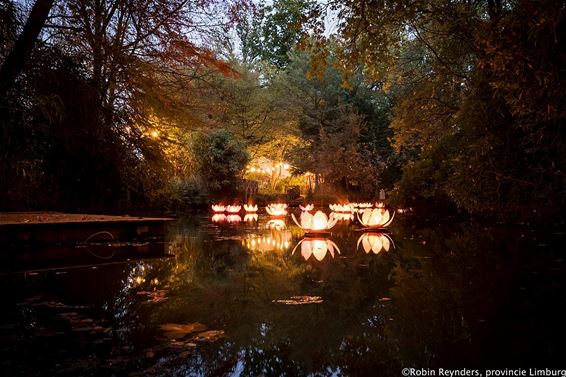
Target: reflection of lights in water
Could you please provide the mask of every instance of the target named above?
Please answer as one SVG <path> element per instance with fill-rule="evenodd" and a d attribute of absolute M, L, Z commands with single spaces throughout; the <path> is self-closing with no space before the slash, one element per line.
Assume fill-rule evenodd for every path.
<path fill-rule="evenodd" d="M 328 252 L 334 259 L 334 250 L 340 255 L 340 251 L 337 245 L 332 241 L 326 238 L 311 238 L 307 237 L 302 239 L 296 246 L 292 253 L 293 255 L 300 244 L 301 250 L 301 254 L 306 261 L 312 256 L 318 261 L 322 261 Z"/>
<path fill-rule="evenodd" d="M 237 215 L 228 215 L 226 218 L 227 222 L 230 223 L 238 223 L 242 221 L 242 220 L 241 216 Z"/>
<path fill-rule="evenodd" d="M 252 205 L 244 204 L 244 208 L 246 212 L 257 212 L 258 208 L 258 206 L 256 205 Z"/>
<path fill-rule="evenodd" d="M 227 219 L 226 215 L 222 214 L 216 214 L 214 215 L 213 215 L 211 220 L 215 223 L 222 222 L 226 221 Z"/>
<path fill-rule="evenodd" d="M 254 213 L 255 214 L 246 214 L 244 217 L 244 222 L 253 222 L 258 220 L 258 215 Z"/>
<path fill-rule="evenodd" d="M 287 211 L 286 213 L 287 204 L 283 203 L 272 203 L 274 204 L 269 204 L 266 208 L 267 213 L 272 216 L 281 216 L 286 215 Z"/>
<path fill-rule="evenodd" d="M 354 219 L 354 215 L 351 213 L 343 213 L 331 212 L 330 217 L 333 217 L 339 221 L 345 221 L 352 220 Z"/>
<path fill-rule="evenodd" d="M 125 282 L 125 288 L 128 289 L 141 285 L 146 282 L 146 275 L 150 272 L 150 268 L 146 268 L 144 264 L 140 263 L 136 265 L 129 271 L 128 276 Z M 154 279 L 150 281 L 153 282 Z"/>
<path fill-rule="evenodd" d="M 242 220 L 241 216 L 232 214 L 230 215 L 218 214 L 216 214 L 211 217 L 212 222 L 217 223 L 227 222 L 228 223 L 238 223 L 242 221 Z"/>
<path fill-rule="evenodd" d="M 213 205 L 212 206 L 212 210 L 215 212 L 224 212 L 226 208 L 225 206 L 217 204 Z"/>
<path fill-rule="evenodd" d="M 338 220 L 332 217 L 328 218 L 326 214 L 321 211 L 318 211 L 313 215 L 306 211 L 301 213 L 300 218 L 300 223 L 296 218 L 294 214 L 292 214 L 292 218 L 298 226 L 306 232 L 310 232 L 314 233 L 319 232 L 323 232 L 328 230 L 334 226 Z"/>
<path fill-rule="evenodd" d="M 251 235 L 247 238 L 242 241 L 242 245 L 252 251 L 259 251 L 263 252 L 272 251 L 280 251 L 285 250 L 289 248 L 292 235 L 290 231 L 286 230 L 272 230 L 269 234 L 259 235 Z"/>
<path fill-rule="evenodd" d="M 395 247 L 394 243 L 390 236 L 380 233 L 368 233 L 363 233 L 359 238 L 357 244 L 357 249 L 361 243 L 363 248 L 366 253 L 374 252 L 372 253 L 377 254 L 384 250 L 388 252 L 391 246 Z"/>
<path fill-rule="evenodd" d="M 302 205 L 299 205 L 299 207 L 301 210 L 302 211 L 310 211 L 314 209 L 314 204 L 307 204 L 303 207 Z"/>
<path fill-rule="evenodd" d="M 362 216 L 358 215 L 358 219 L 362 225 L 368 228 L 382 228 L 386 227 L 391 224 L 395 215 L 395 211 L 391 217 L 388 209 L 382 208 L 376 208 L 372 209 L 365 209 L 362 214 Z"/>
<path fill-rule="evenodd" d="M 276 230 L 286 229 L 286 224 L 284 220 L 278 219 L 271 219 L 273 220 L 269 220 L 266 224 L 266 228 L 269 229 L 278 229 Z"/>

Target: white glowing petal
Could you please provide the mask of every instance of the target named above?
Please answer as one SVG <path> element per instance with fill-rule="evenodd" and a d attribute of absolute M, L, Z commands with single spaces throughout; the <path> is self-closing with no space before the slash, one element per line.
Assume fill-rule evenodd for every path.
<path fill-rule="evenodd" d="M 306 229 L 311 229 L 313 221 L 313 215 L 308 212 L 302 212 L 301 215 L 300 220 L 301 228 Z"/>
<path fill-rule="evenodd" d="M 372 247 L 369 241 L 367 234 L 364 234 L 362 237 L 362 245 L 365 252 L 368 253 L 371 251 Z"/>
<path fill-rule="evenodd" d="M 378 209 L 374 209 L 376 210 L 370 211 L 371 215 L 368 221 L 369 225 L 376 226 L 374 225 L 379 225 L 381 224 L 380 219 L 381 221 L 382 216 L 379 210 Z"/>
<path fill-rule="evenodd" d="M 364 210 L 362 215 L 362 219 L 361 219 L 363 224 L 365 225 L 369 225 L 369 221 L 373 211 L 369 209 L 365 209 L 367 210 Z"/>
<path fill-rule="evenodd" d="M 305 260 L 308 260 L 312 254 L 312 247 L 311 242 L 307 240 L 303 240 L 303 242 L 301 242 L 301 254 Z"/>
<path fill-rule="evenodd" d="M 321 261 L 323 260 L 327 252 L 328 246 L 326 240 L 316 240 L 312 241 L 312 253 L 314 256 L 316 260 Z"/>
<path fill-rule="evenodd" d="M 380 239 L 380 236 L 372 235 L 368 237 L 370 237 L 370 242 L 372 245 L 372 250 L 374 254 L 378 254 L 381 250 L 383 245 Z"/>
<path fill-rule="evenodd" d="M 325 213 L 321 211 L 317 211 L 315 215 L 312 218 L 312 225 L 311 229 L 316 230 L 323 230 L 327 228 L 328 222 L 328 218 Z"/>
<path fill-rule="evenodd" d="M 385 224 L 389 221 L 390 217 L 390 214 L 388 210 L 385 210 L 382 216 L 381 220 L 381 224 Z"/>
<path fill-rule="evenodd" d="M 383 245 L 383 249 L 386 251 L 389 251 L 390 247 L 390 242 L 388 237 L 384 235 L 381 236 L 381 241 Z"/>
<path fill-rule="evenodd" d="M 334 248 L 332 243 L 328 240 L 326 241 L 328 249 L 328 250 L 332 258 L 334 258 Z"/>

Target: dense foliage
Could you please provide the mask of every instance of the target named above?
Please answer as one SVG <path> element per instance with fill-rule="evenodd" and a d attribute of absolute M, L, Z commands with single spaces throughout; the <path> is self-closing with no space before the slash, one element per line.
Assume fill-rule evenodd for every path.
<path fill-rule="evenodd" d="M 259 182 L 260 190 L 275 195 L 296 184 L 308 193 L 336 199 L 373 198 L 382 187 L 388 190 L 397 204 L 459 208 L 470 213 L 558 213 L 565 208 L 565 103 L 561 94 L 565 73 L 566 3 L 558 1 L 407 1 L 334 0 L 326 3 L 298 0 L 265 2 L 175 1 L 148 0 L 142 4 L 115 0 L 34 1 L 26 4 L 3 0 L 0 9 L 0 84 L 3 95 L 0 101 L 0 209 L 34 209 L 109 210 L 201 204 L 240 188 L 242 179 Z M 324 31 L 324 14 L 337 16 L 334 35 Z M 282 171 L 289 164 L 292 177 Z"/>
<path fill-rule="evenodd" d="M 564 88 L 566 50 L 564 46 L 566 3 L 557 1 L 438 1 L 404 2 L 346 1 L 342 10 L 344 18 L 343 35 L 348 42 L 344 53 L 346 63 L 365 61 L 369 67 L 368 72 L 382 82 L 394 101 L 391 123 L 396 150 L 406 155 L 403 177 L 398 185 L 398 200 L 407 203 L 438 201 L 448 202 L 471 212 L 559 211 L 564 206 L 565 152 L 564 116 L 565 104 L 560 93 Z"/>

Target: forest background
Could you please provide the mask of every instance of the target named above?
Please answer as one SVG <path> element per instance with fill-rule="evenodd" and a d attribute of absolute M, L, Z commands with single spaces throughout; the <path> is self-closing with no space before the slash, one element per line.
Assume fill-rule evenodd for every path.
<path fill-rule="evenodd" d="M 557 215 L 564 212 L 566 147 L 564 82 L 566 70 L 566 3 L 562 1 L 439 0 L 421 1 L 332 0 L 328 1 L 275 0 L 270 2 L 199 0 L 54 0 L 16 1 L 0 0 L 0 210 L 52 210 L 102 212 L 181 211 L 239 197 L 251 181 L 259 184 L 258 203 L 283 198 L 287 189 L 297 185 L 310 201 L 373 200 L 381 188 L 387 190 L 392 205 L 456 211 L 474 215 L 495 214 L 506 218 Z"/>

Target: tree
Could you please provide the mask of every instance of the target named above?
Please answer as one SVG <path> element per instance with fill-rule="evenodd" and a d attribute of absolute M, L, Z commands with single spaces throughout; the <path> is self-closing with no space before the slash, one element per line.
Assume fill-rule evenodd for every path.
<path fill-rule="evenodd" d="M 563 85 L 564 50 L 563 31 L 566 8 L 562 2 L 545 1 L 541 2 L 523 1 L 507 3 L 496 1 L 421 1 L 409 2 L 398 1 L 376 4 L 367 1 L 344 1 L 342 35 L 347 42 L 343 62 L 351 68 L 363 61 L 367 73 L 383 83 L 383 87 L 391 93 L 394 105 L 391 123 L 397 152 L 409 159 L 399 189 L 401 198 L 416 198 L 423 192 L 429 198 L 443 198 L 470 212 L 532 212 L 532 206 L 544 207 L 547 212 L 564 207 L 564 166 L 565 137 L 559 130 L 565 119 L 565 105 L 558 94 Z M 428 167 L 429 174 L 422 174 L 422 167 Z"/>
<path fill-rule="evenodd" d="M 194 139 L 192 147 L 194 152 L 197 163 L 197 171 L 201 176 L 210 192 L 217 195 L 232 193 L 238 190 L 241 176 L 248 161 L 249 156 L 243 144 L 238 141 L 230 132 L 220 129 L 207 134 L 200 134 Z"/>
<path fill-rule="evenodd" d="M 24 68 L 27 62 L 38 37 L 45 23 L 55 0 L 37 0 L 34 4 L 27 20 L 20 35 L 9 53 L 6 57 L 0 69 L 0 98 L 5 98 L 8 92 L 14 85 L 15 81 Z M 7 16 L 13 11 L 13 5 L 9 4 L 2 4 Z"/>
<path fill-rule="evenodd" d="M 380 187 L 381 174 L 387 169 L 393 150 L 389 147 L 386 117 L 388 110 L 387 102 L 380 92 L 371 88 L 363 75 L 345 76 L 335 67 L 335 56 L 330 48 L 323 71 L 312 75 L 310 60 L 313 55 L 305 52 L 296 54 L 287 69 L 287 80 L 295 96 L 295 101 L 302 110 L 299 119 L 299 128 L 304 142 L 290 153 L 292 164 L 297 167 L 299 172 L 312 172 L 324 180 L 326 186 L 332 187 L 332 191 L 351 196 L 373 196 Z"/>
<path fill-rule="evenodd" d="M 263 1 L 251 16 L 241 18 L 236 27 L 236 32 L 241 43 L 242 59 L 245 63 L 251 64 L 260 61 L 266 62 L 278 68 L 284 68 L 289 62 L 289 54 L 300 42 L 307 32 L 307 21 L 317 14 L 316 2 L 311 0 L 276 0 L 270 5 L 266 5 Z"/>

